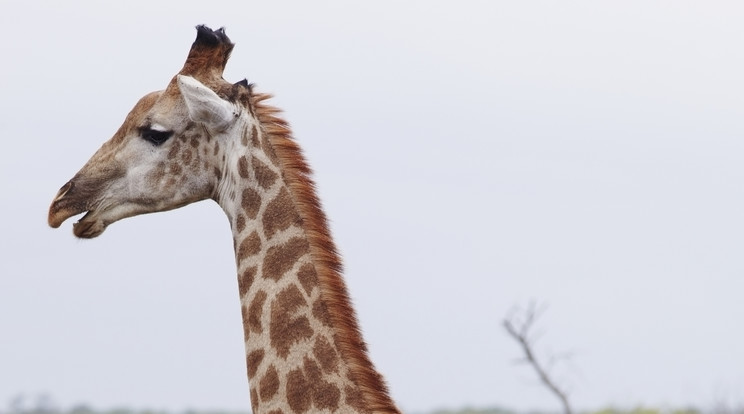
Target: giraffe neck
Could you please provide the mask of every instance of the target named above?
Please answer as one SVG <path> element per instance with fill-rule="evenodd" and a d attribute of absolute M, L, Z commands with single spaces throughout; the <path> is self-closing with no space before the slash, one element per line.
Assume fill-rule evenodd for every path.
<path fill-rule="evenodd" d="M 349 413 L 397 412 L 382 379 L 368 360 L 340 274 L 340 265 L 330 237 L 317 237 L 319 232 L 327 234 L 324 217 L 317 204 L 304 160 L 286 160 L 287 145 L 300 152 L 291 139 L 285 123 L 274 116 L 272 111 L 262 117 L 259 109 L 259 123 L 249 118 L 227 145 L 220 186 L 216 198 L 227 214 L 231 225 L 235 249 L 252 407 L 254 413 L 344 412 Z"/>

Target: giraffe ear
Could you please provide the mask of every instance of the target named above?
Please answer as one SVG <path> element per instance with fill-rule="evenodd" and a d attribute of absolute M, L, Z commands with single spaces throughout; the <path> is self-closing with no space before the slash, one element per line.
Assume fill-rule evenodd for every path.
<path fill-rule="evenodd" d="M 239 115 L 237 108 L 235 105 L 221 98 L 212 90 L 197 80 L 192 77 L 183 75 L 178 75 L 176 80 L 189 112 L 189 116 L 193 121 L 204 124 L 210 129 L 220 132 L 229 128 L 235 121 Z"/>

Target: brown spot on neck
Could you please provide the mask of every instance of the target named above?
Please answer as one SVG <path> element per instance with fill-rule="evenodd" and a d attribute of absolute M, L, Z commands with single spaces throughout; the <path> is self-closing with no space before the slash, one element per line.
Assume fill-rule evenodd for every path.
<path fill-rule="evenodd" d="M 289 240 L 284 244 L 270 247 L 265 255 L 263 263 L 263 277 L 277 281 L 288 271 L 295 265 L 293 264 L 308 252 L 308 246 L 307 241 L 303 238 L 297 237 Z"/>
<path fill-rule="evenodd" d="M 322 300 L 317 300 L 313 303 L 312 312 L 313 316 L 324 325 L 331 327 L 333 326 L 332 321 L 325 304 Z"/>
<path fill-rule="evenodd" d="M 253 165 L 253 169 L 256 180 L 261 188 L 267 189 L 271 187 L 279 176 L 273 171 L 265 164 L 258 159 L 254 159 Z"/>
<path fill-rule="evenodd" d="M 250 188 L 244 189 L 242 194 L 241 205 L 246 214 L 249 219 L 255 219 L 259 210 L 260 206 L 261 199 L 259 194 L 254 190 Z"/>
<path fill-rule="evenodd" d="M 238 214 L 238 216 L 236 220 L 236 229 L 238 233 L 242 232 L 246 225 L 245 216 L 241 214 Z"/>
<path fill-rule="evenodd" d="M 263 291 L 259 291 L 251 302 L 248 311 L 247 319 L 243 319 L 247 322 L 247 327 L 251 332 L 262 333 L 263 329 L 261 318 L 263 311 L 264 304 L 267 298 L 267 293 Z"/>
<path fill-rule="evenodd" d="M 309 319 L 303 315 L 295 315 L 299 310 L 307 306 L 307 302 L 302 295 L 298 288 L 294 285 L 290 285 L 278 294 L 271 306 L 271 315 L 270 338 L 272 347 L 276 350 L 278 356 L 285 358 L 289 355 L 290 349 L 293 345 L 303 340 L 310 338 L 314 332 L 310 325 Z"/>
<path fill-rule="evenodd" d="M 338 356 L 333 347 L 327 339 L 323 337 L 317 337 L 313 350 L 313 354 L 320 364 L 324 372 L 328 374 L 337 372 L 338 368 Z"/>
<path fill-rule="evenodd" d="M 264 133 L 262 136 L 262 145 L 261 145 L 269 159 L 274 165 L 278 165 L 279 161 L 277 156 L 269 140 L 268 134 Z"/>
<path fill-rule="evenodd" d="M 264 349 L 259 349 L 254 351 L 247 355 L 246 360 L 248 371 L 248 375 L 250 378 L 254 377 L 258 368 L 264 357 L 265 353 Z"/>
<path fill-rule="evenodd" d="M 261 241 L 260 237 L 255 230 L 241 242 L 238 251 L 238 257 L 243 258 L 255 255 L 259 253 L 261 248 Z"/>
<path fill-rule="evenodd" d="M 275 367 L 272 364 L 268 369 L 259 383 L 259 395 L 262 402 L 270 401 L 276 394 L 279 388 L 280 383 L 278 373 Z"/>
<path fill-rule="evenodd" d="M 253 283 L 257 270 L 257 266 L 252 266 L 247 268 L 241 273 L 238 281 L 239 287 L 239 293 L 241 299 L 245 297 Z"/>
<path fill-rule="evenodd" d="M 253 146 L 257 148 L 261 145 L 259 140 L 258 133 L 257 129 L 255 124 L 253 124 L 251 130 L 251 142 Z"/>
<path fill-rule="evenodd" d="M 303 288 L 308 296 L 311 294 L 313 289 L 318 285 L 318 281 L 316 271 L 315 273 L 315 268 L 312 263 L 305 263 L 299 270 L 297 276 Z"/>
<path fill-rule="evenodd" d="M 301 220 L 297 212 L 290 195 L 286 187 L 282 187 L 279 193 L 267 206 L 263 214 L 262 220 L 264 228 L 264 234 L 268 240 L 277 232 L 285 230 L 294 224 L 301 225 Z"/>
<path fill-rule="evenodd" d="M 320 368 L 316 362 L 305 356 L 302 367 L 289 372 L 287 378 L 287 399 L 290 406 L 296 413 L 302 413 L 307 412 L 313 407 L 319 411 L 328 410 L 332 412 L 338 409 L 340 400 L 340 391 L 337 386 L 323 379 Z"/>
<path fill-rule="evenodd" d="M 238 171 L 241 178 L 249 178 L 248 163 L 246 156 L 241 156 L 238 161 Z"/>

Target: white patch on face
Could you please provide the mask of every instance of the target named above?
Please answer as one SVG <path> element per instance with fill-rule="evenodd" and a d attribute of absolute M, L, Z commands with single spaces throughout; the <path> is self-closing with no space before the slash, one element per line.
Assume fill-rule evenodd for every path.
<path fill-rule="evenodd" d="M 170 130 L 169 129 L 159 124 L 155 123 L 150 126 L 150 129 L 156 131 L 162 132 L 166 132 Z"/>

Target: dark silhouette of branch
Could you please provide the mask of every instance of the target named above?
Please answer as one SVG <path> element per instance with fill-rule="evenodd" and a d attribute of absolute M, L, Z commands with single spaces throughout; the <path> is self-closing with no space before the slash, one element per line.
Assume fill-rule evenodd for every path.
<path fill-rule="evenodd" d="M 528 337 L 529 332 L 533 324 L 541 312 L 536 309 L 535 303 L 531 303 L 525 311 L 522 318 L 515 317 L 513 313 L 503 321 L 503 325 L 509 335 L 519 343 L 525 356 L 525 360 L 534 368 L 540 380 L 561 402 L 563 406 L 564 414 L 572 414 L 572 410 L 566 392 L 557 386 L 555 382 L 550 376 L 544 366 L 536 357 L 534 353 L 532 343 Z"/>

